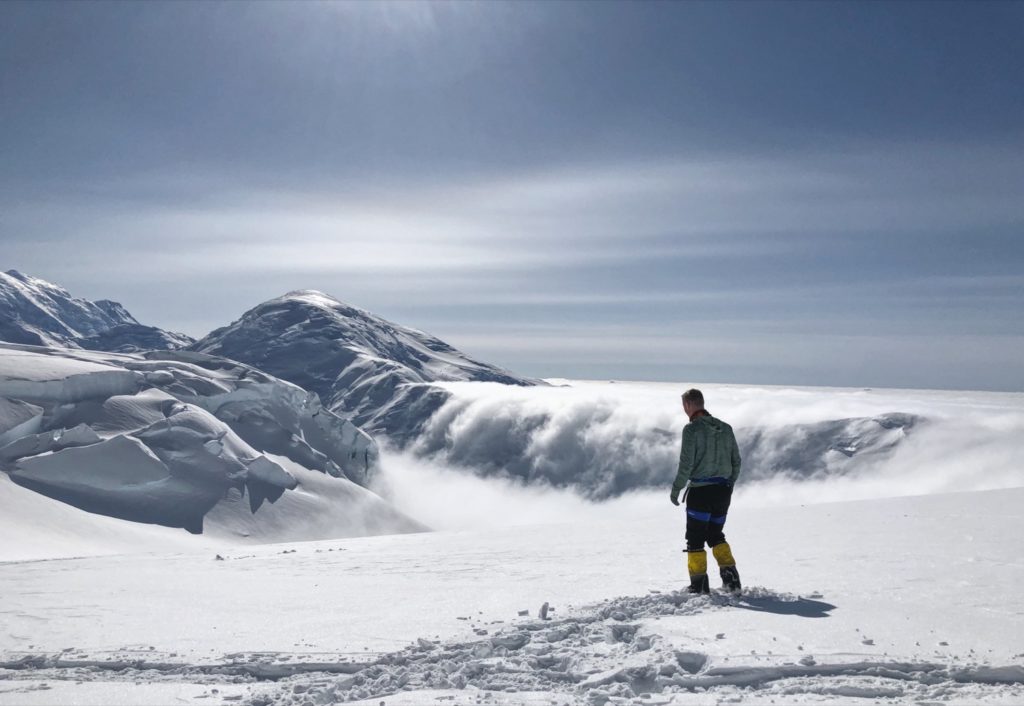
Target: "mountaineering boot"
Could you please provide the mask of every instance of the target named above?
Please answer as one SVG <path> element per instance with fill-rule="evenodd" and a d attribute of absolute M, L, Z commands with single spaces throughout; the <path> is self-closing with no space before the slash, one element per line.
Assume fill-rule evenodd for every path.
<path fill-rule="evenodd" d="M 710 594 L 710 585 L 708 576 L 706 574 L 701 576 L 691 576 L 690 580 L 690 584 L 686 589 L 687 592 L 693 594 Z"/>
<path fill-rule="evenodd" d="M 686 591 L 695 594 L 706 594 L 710 593 L 710 589 L 709 580 L 707 574 L 707 556 L 705 551 L 702 549 L 698 551 L 687 551 L 688 562 L 688 571 L 690 579 L 690 584 Z"/>
<path fill-rule="evenodd" d="M 735 594 L 741 593 L 742 588 L 737 568 L 734 566 L 730 567 L 720 567 L 720 576 L 723 582 L 723 588 L 728 592 Z"/>
<path fill-rule="evenodd" d="M 720 569 L 720 575 L 723 582 L 724 590 L 734 593 L 739 593 L 741 590 L 741 584 L 735 560 L 732 554 L 730 546 L 727 542 L 723 542 L 712 547 L 712 551 Z"/>

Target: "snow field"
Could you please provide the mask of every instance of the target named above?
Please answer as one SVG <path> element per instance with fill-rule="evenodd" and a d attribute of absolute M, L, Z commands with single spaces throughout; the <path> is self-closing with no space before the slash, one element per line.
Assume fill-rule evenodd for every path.
<path fill-rule="evenodd" d="M 812 703 L 878 699 L 884 702 L 1014 703 L 1024 698 L 1024 620 L 1020 608 L 1022 538 L 1019 527 L 1024 488 L 783 508 L 733 508 L 727 528 L 747 589 L 744 597 L 693 597 L 677 592 L 685 582 L 681 514 L 666 501 L 635 519 L 339 540 L 231 549 L 219 561 L 209 553 L 172 556 L 125 556 L 0 565 L 6 595 L 1 703 L 14 703 L 45 679 L 57 697 L 77 681 L 115 686 L 126 682 L 206 684 L 200 703 L 235 703 L 229 695 L 251 704 L 394 703 L 770 703 Z M 544 622 L 537 615 L 545 601 L 553 608 Z"/>

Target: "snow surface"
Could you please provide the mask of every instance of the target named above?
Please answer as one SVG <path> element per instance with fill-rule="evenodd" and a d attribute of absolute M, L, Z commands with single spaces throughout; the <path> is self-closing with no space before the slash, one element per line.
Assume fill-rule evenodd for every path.
<path fill-rule="evenodd" d="M 77 695 L 133 704 L 182 694 L 195 703 L 291 704 L 348 702 L 401 704 L 444 703 L 821 703 L 1019 703 L 1024 696 L 1024 615 L 1019 587 L 1024 575 L 1020 526 L 1023 489 L 774 508 L 735 508 L 727 528 L 748 590 L 743 597 L 693 597 L 677 592 L 684 580 L 681 512 L 664 500 L 633 519 L 326 541 L 257 547 L 182 555 L 129 555 L 0 565 L 6 617 L 0 637 L 0 703 L 68 703 Z M 551 608 L 548 621 L 537 616 L 544 602 Z"/>
<path fill-rule="evenodd" d="M 248 499 L 231 487 L 206 516 L 203 536 L 91 514 L 15 485 L 0 473 L 0 612 L 0 704 L 177 703 L 301 706 L 328 703 L 397 704 L 1024 703 L 1024 619 L 1022 394 L 703 386 L 710 408 L 743 429 L 761 429 L 781 442 L 828 421 L 915 417 L 904 438 L 891 445 L 881 424 L 878 443 L 834 454 L 823 471 L 762 476 L 748 467 L 726 526 L 746 588 L 743 597 L 685 595 L 684 513 L 668 503 L 665 490 L 641 484 L 597 503 L 574 487 L 449 462 L 385 449 L 369 489 L 305 465 L 298 440 L 315 428 L 294 387 L 232 362 L 185 352 L 146 357 L 11 347 L 24 369 L 25 355 L 73 357 L 67 368 L 40 359 L 48 374 L 16 377 L 42 387 L 38 395 L 3 413 L 7 424 L 23 425 L 45 407 L 44 423 L 63 425 L 19 438 L 53 447 L 30 456 L 42 461 L 110 443 L 155 444 L 151 454 L 167 467 L 203 450 L 236 458 L 255 442 L 287 451 L 257 450 L 264 474 L 286 473 L 297 485 L 253 514 Z M 554 381 L 571 387 L 512 388 L 484 383 L 447 385 L 451 403 L 463 411 L 446 424 L 456 447 L 476 428 L 490 444 L 525 419 L 537 419 L 528 448 L 538 458 L 572 447 L 644 450 L 633 441 L 651 425 L 677 431 L 679 385 Z M 109 368 L 141 374 L 141 389 L 131 393 L 85 384 L 73 395 L 51 379 L 104 373 Z M 404 517 L 441 530 L 437 532 L 342 538 L 355 523 L 363 533 L 390 532 Z M 187 408 L 188 418 L 161 428 L 161 400 Z M 679 441 L 665 437 L 671 475 Z M 197 430 L 201 445 L 176 441 L 187 429 Z M 779 459 L 799 459 L 788 444 L 778 443 Z M 96 469 L 98 480 L 124 469 Z M 865 424 L 835 425 L 842 434 Z"/>
<path fill-rule="evenodd" d="M 119 303 L 108 300 L 90 301 L 74 297 L 65 289 L 40 278 L 29 276 L 14 270 L 0 273 L 0 340 L 18 344 L 43 345 L 125 352 L 153 349 L 175 349 L 187 346 L 194 341 L 188 336 L 142 325 Z"/>

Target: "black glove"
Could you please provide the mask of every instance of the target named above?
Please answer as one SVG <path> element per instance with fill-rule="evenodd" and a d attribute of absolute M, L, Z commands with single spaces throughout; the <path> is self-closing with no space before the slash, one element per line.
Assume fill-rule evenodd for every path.
<path fill-rule="evenodd" d="M 679 498 L 680 490 L 673 487 L 670 495 L 670 499 L 673 505 L 678 506 L 679 504 Z"/>

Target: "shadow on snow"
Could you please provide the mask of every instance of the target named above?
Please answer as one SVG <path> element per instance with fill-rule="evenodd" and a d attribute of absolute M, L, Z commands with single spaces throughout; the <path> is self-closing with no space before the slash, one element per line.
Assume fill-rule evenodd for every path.
<path fill-rule="evenodd" d="M 809 618 L 826 618 L 837 606 L 828 602 L 800 597 L 796 600 L 787 600 L 773 596 L 752 596 L 738 598 L 733 605 L 738 608 L 761 612 L 765 612 Z"/>

